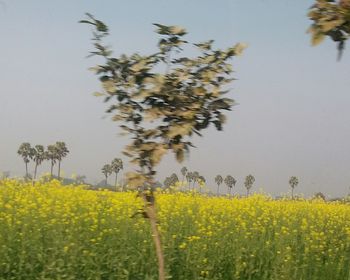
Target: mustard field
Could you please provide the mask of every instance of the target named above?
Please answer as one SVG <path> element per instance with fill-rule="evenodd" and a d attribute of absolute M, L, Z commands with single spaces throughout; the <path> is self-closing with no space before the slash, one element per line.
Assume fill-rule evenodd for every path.
<path fill-rule="evenodd" d="M 350 280 L 350 204 L 328 203 L 321 201 L 302 201 L 274 200 L 268 197 L 257 195 L 247 198 L 213 197 L 190 193 L 158 193 L 156 197 L 160 230 L 164 247 L 168 279 L 229 279 L 310 280 L 314 279 Z M 0 181 L 0 279 L 123 279 L 138 280 L 157 279 L 157 263 L 148 220 L 139 215 L 134 215 L 142 206 L 142 202 L 135 192 L 118 192 L 85 190 L 83 186 L 63 186 L 58 182 L 28 184 L 13 180 Z"/>

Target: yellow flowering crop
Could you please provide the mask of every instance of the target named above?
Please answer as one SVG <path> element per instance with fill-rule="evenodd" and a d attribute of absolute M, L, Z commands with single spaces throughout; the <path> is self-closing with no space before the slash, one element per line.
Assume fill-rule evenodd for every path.
<path fill-rule="evenodd" d="M 258 195 L 247 198 L 210 197 L 198 194 L 177 192 L 167 193 L 156 192 L 156 199 L 160 229 L 165 253 L 167 274 L 174 279 L 251 279 L 288 280 L 311 279 L 343 280 L 350 279 L 350 205 L 317 201 L 277 201 L 267 197 Z M 137 213 L 143 202 L 132 192 L 91 191 L 81 186 L 63 186 L 58 182 L 28 184 L 13 180 L 0 181 L 0 279 L 156 279 L 157 273 L 157 264 L 149 224 L 147 220 Z"/>

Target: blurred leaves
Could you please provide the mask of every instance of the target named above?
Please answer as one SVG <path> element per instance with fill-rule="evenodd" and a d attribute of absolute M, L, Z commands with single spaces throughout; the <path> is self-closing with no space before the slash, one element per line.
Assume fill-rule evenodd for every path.
<path fill-rule="evenodd" d="M 311 35 L 311 42 L 313 46 L 320 44 L 327 36 L 337 43 L 338 55 L 339 60 L 345 47 L 345 42 L 349 39 L 350 35 L 350 0 L 343 0 L 339 1 L 331 0 L 316 0 L 315 4 L 311 7 L 308 16 L 313 22 L 308 31 Z"/>

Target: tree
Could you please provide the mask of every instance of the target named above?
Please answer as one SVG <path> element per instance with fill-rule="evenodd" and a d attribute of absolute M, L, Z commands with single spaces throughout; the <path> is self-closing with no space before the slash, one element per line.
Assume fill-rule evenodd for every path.
<path fill-rule="evenodd" d="M 200 194 L 202 192 L 202 188 L 205 184 L 206 182 L 206 178 L 205 180 L 204 176 L 200 175 L 197 180 L 199 185 L 200 190 Z"/>
<path fill-rule="evenodd" d="M 326 36 L 330 37 L 334 41 L 337 43 L 338 55 L 338 61 L 341 57 L 343 51 L 345 47 L 345 43 L 350 37 L 350 0 L 316 0 L 315 4 L 311 7 L 308 16 L 313 22 L 308 31 L 311 35 L 312 41 L 312 45 L 316 45 L 322 42 Z"/>
<path fill-rule="evenodd" d="M 197 182 L 200 175 L 199 176 L 199 172 L 195 171 L 192 173 L 192 179 L 193 183 L 192 187 L 194 190 L 195 186 L 196 181 Z"/>
<path fill-rule="evenodd" d="M 218 175 L 215 177 L 215 181 L 218 186 L 217 189 L 217 195 L 219 195 L 219 188 L 223 181 L 223 179 L 221 175 Z"/>
<path fill-rule="evenodd" d="M 193 180 L 193 173 L 192 172 L 188 172 L 186 175 L 186 179 L 188 183 L 188 185 L 189 191 L 191 189 L 190 184 Z"/>
<path fill-rule="evenodd" d="M 116 173 L 115 174 L 115 187 L 117 187 L 117 182 L 118 174 L 123 168 L 123 163 L 121 159 L 117 158 L 115 158 L 112 162 L 111 164 L 112 172 Z"/>
<path fill-rule="evenodd" d="M 255 181 L 255 180 L 254 176 L 250 174 L 251 175 L 246 176 L 244 184 L 247 190 L 247 198 L 249 195 L 250 189 L 252 188 Z"/>
<path fill-rule="evenodd" d="M 169 188 L 172 186 L 175 186 L 178 181 L 179 183 L 179 181 L 178 177 L 176 173 L 172 173 L 170 177 L 166 177 L 166 179 L 164 181 L 164 187 Z"/>
<path fill-rule="evenodd" d="M 58 161 L 58 179 L 60 179 L 61 165 L 61 161 L 68 155 L 69 151 L 67 147 L 66 146 L 65 142 L 63 142 L 57 141 L 55 145 L 56 153 L 57 157 L 56 158 Z"/>
<path fill-rule="evenodd" d="M 33 183 L 36 179 L 37 171 L 38 166 L 46 159 L 46 153 L 43 145 L 36 145 L 35 147 L 30 150 L 32 150 L 31 152 L 33 156 L 32 157 L 33 160 L 35 165 L 33 180 Z"/>
<path fill-rule="evenodd" d="M 50 171 L 50 176 L 52 179 L 53 175 L 53 168 L 56 163 L 57 159 L 58 159 L 58 155 L 57 146 L 55 145 L 49 145 L 47 148 L 46 155 L 46 159 L 50 161 L 50 166 L 51 164 Z"/>
<path fill-rule="evenodd" d="M 182 167 L 181 170 L 181 174 L 183 175 L 182 182 L 182 188 L 184 183 L 185 177 L 188 171 L 186 167 Z"/>
<path fill-rule="evenodd" d="M 105 186 L 109 185 L 108 184 L 108 176 L 112 174 L 113 170 L 111 165 L 109 164 L 105 164 L 102 168 L 101 170 L 103 174 L 105 177 Z"/>
<path fill-rule="evenodd" d="M 182 47 L 190 44 L 182 38 L 187 33 L 185 29 L 177 26 L 167 26 L 159 24 L 154 24 L 157 28 L 157 33 L 162 36 L 158 43 L 158 51 L 150 55 L 134 54 L 130 56 L 124 55 L 113 57 L 112 52 L 102 41 L 109 33 L 108 28 L 104 23 L 87 13 L 88 19 L 80 22 L 92 25 L 94 29 L 93 38 L 95 49 L 91 54 L 101 56 L 105 59 L 105 63 L 94 68 L 102 84 L 104 92 L 99 94 L 105 97 L 105 101 L 114 101 L 106 112 L 113 113 L 112 120 L 123 122 L 120 126 L 133 140 L 125 149 L 123 153 L 130 158 L 131 163 L 137 165 L 139 169 L 134 172 L 128 172 L 127 177 L 129 186 L 142 190 L 140 194 L 145 203 L 144 210 L 150 220 L 159 266 L 159 279 L 165 279 L 164 260 L 156 216 L 154 192 L 151 187 L 154 181 L 155 167 L 169 150 L 175 153 L 177 161 L 182 162 L 185 155 L 193 145 L 189 140 L 193 133 L 201 135 L 201 131 L 207 128 L 210 124 L 214 124 L 218 130 L 222 130 L 222 126 L 225 120 L 224 110 L 230 110 L 233 104 L 233 100 L 224 96 L 228 91 L 224 89 L 233 80 L 231 76 L 232 66 L 228 62 L 232 57 L 240 54 L 244 50 L 244 45 L 238 44 L 225 50 L 213 50 L 213 40 L 193 45 L 198 48 L 200 55 L 193 58 L 181 57 Z M 164 73 L 158 70 L 165 69 Z"/>
<path fill-rule="evenodd" d="M 297 177 L 293 176 L 289 179 L 289 183 L 292 190 L 292 199 L 294 199 L 294 188 L 298 185 L 299 181 Z"/>
<path fill-rule="evenodd" d="M 31 146 L 30 143 L 29 143 L 26 142 L 21 144 L 17 152 L 19 156 L 20 155 L 22 157 L 25 164 L 25 178 L 27 178 L 29 177 L 28 168 L 28 164 L 32 158 L 33 156 L 33 151 Z"/>
<path fill-rule="evenodd" d="M 224 180 L 224 181 L 227 186 L 229 190 L 229 191 L 230 196 L 232 192 L 232 188 L 235 186 L 236 182 L 235 178 L 230 175 L 227 175 L 225 179 Z"/>
<path fill-rule="evenodd" d="M 75 184 L 85 184 L 86 176 L 84 175 L 76 175 L 75 182 Z"/>

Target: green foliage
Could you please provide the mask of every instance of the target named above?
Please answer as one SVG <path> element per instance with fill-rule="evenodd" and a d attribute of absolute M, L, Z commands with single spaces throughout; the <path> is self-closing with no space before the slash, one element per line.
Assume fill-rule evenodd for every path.
<path fill-rule="evenodd" d="M 316 0 L 316 3 L 310 8 L 310 12 L 308 14 L 309 17 L 313 22 L 308 31 L 310 34 L 311 32 L 312 45 L 316 45 L 322 42 L 325 37 L 327 36 L 337 43 L 338 52 L 339 54 L 338 59 L 340 59 L 345 46 L 345 42 L 349 39 L 350 35 L 350 0 L 343 0 L 339 1 L 333 0 Z"/>
<path fill-rule="evenodd" d="M 251 175 L 246 176 L 244 184 L 247 190 L 247 197 L 249 194 L 249 192 L 253 185 L 255 181 L 255 177 L 254 176 L 250 174 Z"/>
<path fill-rule="evenodd" d="M 155 172 L 154 168 L 168 151 L 172 151 L 180 163 L 193 145 L 189 140 L 194 133 L 198 135 L 212 123 L 220 131 L 226 119 L 223 111 L 230 110 L 235 102 L 224 95 L 228 92 L 227 87 L 232 82 L 232 67 L 229 61 L 233 56 L 240 55 L 244 47 L 242 43 L 223 50 L 213 49 L 213 40 L 195 45 L 201 54 L 196 57 L 190 58 L 181 56 L 182 48 L 189 43 L 182 38 L 186 33 L 186 29 L 176 26 L 167 26 L 154 23 L 161 38 L 158 42 L 159 51 L 150 55 L 131 54 L 113 57 L 110 49 L 102 43 L 102 39 L 108 35 L 108 28 L 88 13 L 88 20 L 81 21 L 95 26 L 93 40 L 96 51 L 90 54 L 104 57 L 105 63 L 94 68 L 101 81 L 105 102 L 112 102 L 107 112 L 113 114 L 112 120 L 122 122 L 120 126 L 126 134 L 131 136 L 133 140 L 125 149 L 123 153 L 130 158 L 132 163 L 140 167 L 137 173 L 131 173 L 127 174 L 129 186 L 141 186 L 145 181 L 152 182 Z M 158 70 L 165 69 L 163 73 Z"/>
<path fill-rule="evenodd" d="M 230 175 L 227 175 L 225 179 L 224 178 L 224 183 L 226 184 L 230 191 L 230 194 L 233 187 L 234 187 L 236 183 L 236 179 Z M 219 177 L 218 179 L 220 179 Z"/>
<path fill-rule="evenodd" d="M 294 176 L 292 176 L 289 181 L 289 183 L 292 189 L 293 187 L 293 189 L 298 185 L 299 181 L 298 178 Z"/>

